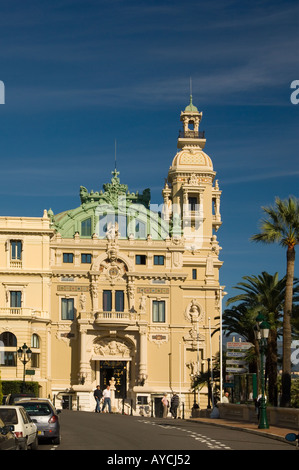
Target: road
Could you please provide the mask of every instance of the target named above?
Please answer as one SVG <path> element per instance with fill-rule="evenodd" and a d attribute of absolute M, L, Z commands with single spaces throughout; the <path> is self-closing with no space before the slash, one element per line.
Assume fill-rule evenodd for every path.
<path fill-rule="evenodd" d="M 46 444 L 41 443 L 38 450 L 97 450 L 104 451 L 105 458 L 113 457 L 118 454 L 112 451 L 170 451 L 182 454 L 189 454 L 181 451 L 220 450 L 296 450 L 290 444 L 258 435 L 237 430 L 224 429 L 218 426 L 184 420 L 180 420 L 138 417 L 114 414 L 102 414 L 64 410 L 60 415 L 62 440 L 60 445 Z M 136 455 L 132 452 L 127 455 Z"/>

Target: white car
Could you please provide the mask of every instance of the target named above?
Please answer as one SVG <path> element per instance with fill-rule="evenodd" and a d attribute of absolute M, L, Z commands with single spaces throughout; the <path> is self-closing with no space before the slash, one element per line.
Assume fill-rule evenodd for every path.
<path fill-rule="evenodd" d="M 0 407 L 0 417 L 6 425 L 13 425 L 14 429 L 13 431 L 19 442 L 22 450 L 26 450 L 29 448 L 33 450 L 37 450 L 38 446 L 37 426 L 32 420 L 26 411 L 22 406 L 4 405 Z"/>

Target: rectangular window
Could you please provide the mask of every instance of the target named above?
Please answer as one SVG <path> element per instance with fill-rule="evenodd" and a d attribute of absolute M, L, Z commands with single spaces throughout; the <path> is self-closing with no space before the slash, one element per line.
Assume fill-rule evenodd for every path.
<path fill-rule="evenodd" d="M 81 255 L 81 263 L 88 264 L 90 264 L 92 259 L 92 255 L 91 254 L 87 254 L 83 253 Z"/>
<path fill-rule="evenodd" d="M 136 255 L 135 257 L 135 261 L 136 265 L 145 265 L 146 263 L 146 255 Z"/>
<path fill-rule="evenodd" d="M 110 312 L 112 309 L 112 292 L 108 290 L 104 290 L 103 293 L 103 311 L 108 312 Z"/>
<path fill-rule="evenodd" d="M 196 210 L 197 202 L 197 197 L 189 197 L 188 200 L 189 208 L 191 211 L 195 211 Z"/>
<path fill-rule="evenodd" d="M 140 405 L 147 405 L 148 403 L 148 396 L 137 396 L 137 404 Z"/>
<path fill-rule="evenodd" d="M 22 292 L 20 291 L 10 291 L 10 307 L 13 308 L 21 308 L 22 294 Z"/>
<path fill-rule="evenodd" d="M 152 304 L 153 310 L 153 322 L 165 323 L 165 301 L 153 301 L 153 306 Z"/>
<path fill-rule="evenodd" d="M 73 253 L 63 253 L 63 263 L 73 263 L 73 255 L 74 257 Z"/>
<path fill-rule="evenodd" d="M 164 265 L 164 256 L 160 255 L 154 255 L 154 265 Z"/>
<path fill-rule="evenodd" d="M 192 279 L 195 280 L 197 279 L 197 270 L 196 269 L 192 269 Z"/>
<path fill-rule="evenodd" d="M 40 354 L 38 353 L 32 353 L 31 360 L 31 367 L 34 368 L 40 368 Z"/>
<path fill-rule="evenodd" d="M 118 312 L 123 312 L 124 310 L 124 292 L 122 291 L 116 291 L 115 294 L 115 311 Z"/>
<path fill-rule="evenodd" d="M 21 260 L 22 258 L 22 241 L 12 241 L 10 242 L 11 250 L 11 260 Z"/>
<path fill-rule="evenodd" d="M 62 298 L 61 301 L 61 319 L 64 320 L 74 320 L 74 299 L 72 298 Z"/>
<path fill-rule="evenodd" d="M 89 218 L 81 222 L 81 236 L 91 236 L 91 218 Z"/>
<path fill-rule="evenodd" d="M 5 351 L 2 353 L 0 353 L 0 364 L 1 366 L 12 367 L 16 367 L 17 363 L 17 353 L 12 351 Z"/>

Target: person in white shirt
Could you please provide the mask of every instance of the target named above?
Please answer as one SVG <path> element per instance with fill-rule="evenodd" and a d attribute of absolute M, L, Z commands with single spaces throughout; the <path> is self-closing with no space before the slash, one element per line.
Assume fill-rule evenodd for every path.
<path fill-rule="evenodd" d="M 229 403 L 229 393 L 227 392 L 225 392 L 222 398 L 222 403 Z"/>
<path fill-rule="evenodd" d="M 106 389 L 103 392 L 103 396 L 104 400 L 102 408 L 102 413 L 106 407 L 107 404 L 108 406 L 109 413 L 111 413 L 111 392 L 109 384 Z"/>

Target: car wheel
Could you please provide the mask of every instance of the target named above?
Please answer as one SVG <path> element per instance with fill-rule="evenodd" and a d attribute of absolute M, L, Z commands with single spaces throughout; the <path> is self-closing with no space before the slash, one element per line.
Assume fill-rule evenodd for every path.
<path fill-rule="evenodd" d="M 30 449 L 33 450 L 37 450 L 38 448 L 38 438 L 36 435 L 34 442 L 31 444 Z"/>
<path fill-rule="evenodd" d="M 52 441 L 54 445 L 59 445 L 61 441 L 61 437 L 59 436 L 55 438 L 54 437 Z"/>

